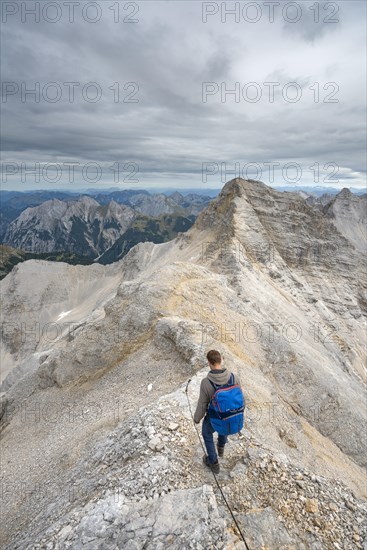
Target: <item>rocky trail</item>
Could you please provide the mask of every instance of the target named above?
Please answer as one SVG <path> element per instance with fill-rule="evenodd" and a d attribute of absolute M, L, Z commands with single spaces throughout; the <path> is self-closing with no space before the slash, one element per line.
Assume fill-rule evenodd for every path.
<path fill-rule="evenodd" d="M 25 539 L 20 536 L 4 548 L 27 548 L 31 536 L 32 548 L 147 549 L 173 548 L 202 549 L 240 549 L 245 548 L 211 474 L 201 463 L 202 449 L 190 415 L 184 385 L 173 393 L 160 398 L 156 404 L 140 409 L 137 414 L 119 423 L 110 433 L 90 447 L 68 475 L 46 486 L 35 486 L 33 491 L 27 492 L 27 500 L 32 503 L 32 515 Z M 341 482 L 334 482 L 305 468 L 297 468 L 285 454 L 264 447 L 246 427 L 242 436 L 232 436 L 227 447 L 218 481 L 239 524 L 249 548 L 305 549 L 362 548 L 364 523 L 367 505 Z M 198 389 L 204 371 L 193 379 L 190 392 Z M 50 526 L 38 531 L 38 525 Z M 57 507 L 53 505 L 57 494 Z"/>

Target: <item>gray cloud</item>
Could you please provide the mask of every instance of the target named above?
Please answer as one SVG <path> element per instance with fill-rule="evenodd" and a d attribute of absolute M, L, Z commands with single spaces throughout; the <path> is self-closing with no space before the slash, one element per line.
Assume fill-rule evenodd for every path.
<path fill-rule="evenodd" d="M 271 24 L 264 16 L 257 23 L 221 21 L 221 2 L 216 3 L 219 12 L 202 23 L 202 4 L 198 2 L 139 2 L 138 23 L 114 23 L 110 2 L 101 2 L 102 18 L 98 23 L 88 23 L 77 15 L 74 23 L 69 23 L 66 16 L 54 25 L 45 21 L 22 23 L 19 16 L 12 16 L 3 25 L 2 82 L 24 83 L 29 87 L 55 82 L 63 90 L 60 102 L 46 102 L 41 95 L 39 104 L 29 97 L 23 103 L 19 93 L 2 102 L 4 162 L 31 163 L 96 162 L 103 166 L 103 179 L 96 184 L 115 185 L 109 167 L 115 162 L 136 162 L 140 167 L 139 186 L 166 185 L 173 187 L 202 186 L 201 164 L 211 162 L 218 166 L 218 172 L 207 179 L 207 186 L 218 187 L 221 183 L 219 166 L 224 162 L 228 170 L 239 162 L 241 169 L 249 163 L 256 163 L 263 168 L 262 179 L 268 181 L 264 162 L 277 162 L 275 183 L 287 185 L 281 168 L 289 162 L 299 163 L 303 170 L 300 184 L 310 185 L 313 175 L 310 166 L 319 163 L 323 177 L 329 172 L 322 167 L 334 161 L 339 167 L 340 185 L 362 186 L 365 178 L 364 140 L 365 136 L 363 91 L 365 82 L 363 41 L 364 37 L 363 2 L 338 2 L 340 23 L 314 22 L 308 3 L 298 1 L 304 16 L 296 23 L 285 22 L 279 15 Z M 247 83 L 255 82 L 262 95 L 256 104 L 241 96 L 238 103 L 231 94 L 221 98 L 221 84 L 229 91 L 239 82 L 241 93 Z M 30 176 L 22 184 L 19 173 L 2 184 L 4 188 L 50 187 L 47 181 L 34 182 Z M 81 92 L 84 84 L 96 82 L 103 95 L 97 103 L 88 102 Z M 202 102 L 202 86 L 210 82 L 217 91 Z M 298 83 L 302 96 L 295 104 L 283 97 L 286 92 L 291 99 L 297 91 L 290 82 Z M 78 82 L 73 103 L 69 101 L 66 82 Z M 114 101 L 117 81 L 120 86 L 120 99 L 139 99 L 138 103 Z M 265 82 L 277 82 L 273 103 L 269 102 L 269 89 Z M 332 13 L 323 9 L 324 3 L 320 3 L 320 16 Z M 79 179 L 74 185 L 85 187 L 86 182 Z M 124 90 L 124 83 L 137 83 Z M 57 184 L 70 186 L 64 179 Z M 132 187 L 122 180 L 121 187 Z M 257 90 L 249 86 L 249 94 Z M 338 103 L 326 102 L 337 98 Z M 94 93 L 93 85 L 88 91 Z"/>
<path fill-rule="evenodd" d="M 296 37 L 309 42 L 313 42 L 321 38 L 326 34 L 336 32 L 338 28 L 342 23 L 346 16 L 346 10 L 344 9 L 343 2 L 332 2 L 328 1 L 310 2 L 306 1 L 296 2 L 294 7 L 289 2 L 289 8 L 285 10 L 284 15 L 283 28 L 285 33 L 291 33 Z"/>

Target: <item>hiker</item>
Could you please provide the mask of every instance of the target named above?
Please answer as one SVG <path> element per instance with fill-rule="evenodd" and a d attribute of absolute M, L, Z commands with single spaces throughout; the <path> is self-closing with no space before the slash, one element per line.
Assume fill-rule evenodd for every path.
<path fill-rule="evenodd" d="M 203 462 L 207 466 L 215 473 L 219 473 L 220 469 L 218 458 L 214 443 L 213 433 L 218 431 L 217 448 L 219 457 L 223 457 L 225 444 L 227 443 L 227 435 L 239 432 L 243 425 L 243 418 L 244 400 L 239 379 L 225 368 L 222 367 L 222 358 L 220 352 L 216 350 L 210 350 L 207 354 L 208 363 L 210 370 L 206 378 L 201 381 L 199 400 L 197 406 L 194 416 L 194 421 L 197 425 L 203 418 L 202 429 L 202 434 L 208 454 L 203 456 Z M 229 411 L 225 417 L 221 416 L 218 411 Z M 217 407 L 218 401 L 222 403 L 222 407 Z M 224 387 L 230 391 L 223 392 Z"/>

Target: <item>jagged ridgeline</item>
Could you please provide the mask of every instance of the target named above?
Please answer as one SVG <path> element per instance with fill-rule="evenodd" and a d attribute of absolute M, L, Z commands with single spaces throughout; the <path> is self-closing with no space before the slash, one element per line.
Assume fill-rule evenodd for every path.
<path fill-rule="evenodd" d="M 177 192 L 166 195 L 162 193 L 151 194 L 147 191 L 135 190 L 126 190 L 90 195 L 81 195 L 57 191 L 19 192 L 1 191 L 0 227 L 0 241 L 8 246 L 17 250 L 18 262 L 22 257 L 22 252 L 26 253 L 25 259 L 45 259 L 85 264 L 94 261 L 109 263 L 119 260 L 138 242 L 151 241 L 157 243 L 164 242 L 177 236 L 178 232 L 187 230 L 193 223 L 197 215 L 210 201 L 210 197 L 191 193 L 184 195 Z M 8 258 L 8 250 L 3 252 Z"/>
<path fill-rule="evenodd" d="M 230 438 L 218 480 L 250 549 L 362 549 L 366 543 L 363 524 L 366 511 L 366 369 L 366 195 L 357 196 L 345 190 L 325 202 L 308 200 L 295 192 L 278 192 L 260 182 L 235 179 L 226 184 L 218 197 L 202 210 L 192 227 L 166 243 L 143 242 L 131 247 L 122 259 L 109 265 L 80 265 L 34 260 L 19 262 L 1 282 L 3 323 L 2 338 L 2 426 L 3 548 L 174 549 L 191 548 L 246 549 L 211 474 L 202 465 L 202 449 L 192 422 L 185 392 L 187 380 L 191 378 L 188 395 L 192 407 L 196 404 L 201 379 L 206 375 L 205 353 L 212 348 L 222 351 L 225 366 L 239 375 L 247 401 L 244 435 Z M 133 219 L 139 230 L 154 230 L 145 216 Z"/>
<path fill-rule="evenodd" d="M 185 195 L 175 192 L 167 196 L 162 193 L 151 194 L 146 191 L 125 190 L 91 195 L 81 195 L 64 192 L 41 191 L 25 193 L 1 191 L 0 228 L 0 242 L 4 243 L 0 248 L 2 259 L 0 266 L 3 277 L 17 263 L 26 259 L 44 259 L 84 265 L 96 262 L 105 264 L 120 260 L 136 243 L 150 241 L 158 244 L 170 240 L 191 227 L 197 215 L 210 202 L 210 197 L 193 193 Z M 11 253 L 9 248 L 15 249 Z"/>

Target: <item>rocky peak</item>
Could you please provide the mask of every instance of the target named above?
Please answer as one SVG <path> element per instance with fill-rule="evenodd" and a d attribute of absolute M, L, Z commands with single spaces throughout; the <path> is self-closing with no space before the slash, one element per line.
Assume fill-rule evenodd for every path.
<path fill-rule="evenodd" d="M 355 196 L 353 194 L 349 189 L 350 188 L 343 188 L 336 196 L 335 198 L 336 200 L 341 199 L 349 199 Z"/>
<path fill-rule="evenodd" d="M 18 220 L 21 222 L 28 220 L 35 217 L 42 220 L 43 217 L 51 217 L 55 215 L 62 215 L 66 212 L 67 208 L 67 203 L 58 199 L 53 199 L 46 201 L 36 207 L 28 207 L 19 215 Z M 35 216 L 36 212 L 38 214 Z"/>
<path fill-rule="evenodd" d="M 68 203 L 79 203 L 90 207 L 99 206 L 99 203 L 94 199 L 88 195 L 83 195 L 76 201 L 68 201 Z"/>
<path fill-rule="evenodd" d="M 112 199 L 107 205 L 107 214 L 112 215 L 121 215 L 121 213 L 126 212 L 131 212 L 133 211 L 131 207 L 127 206 L 128 205 L 121 204 Z"/>
<path fill-rule="evenodd" d="M 247 191 L 252 191 L 268 193 L 272 189 L 262 182 L 257 180 L 251 180 L 253 179 L 246 180 L 242 178 L 234 178 L 226 183 L 221 191 L 220 195 L 224 196 L 228 195 L 235 196 L 241 196 L 246 195 Z"/>
<path fill-rule="evenodd" d="M 297 202 L 300 205 L 304 204 L 304 200 L 297 192 L 280 192 L 257 180 L 247 180 L 240 178 L 235 178 L 225 184 L 220 194 L 212 201 L 207 209 L 205 209 L 199 217 L 199 225 L 203 223 L 209 225 L 228 224 L 230 215 L 236 210 L 240 210 L 246 204 L 261 207 L 261 204 L 268 204 Z"/>
<path fill-rule="evenodd" d="M 169 196 L 169 197 L 178 204 L 181 204 L 184 198 L 184 196 L 180 193 L 177 191 L 173 193 Z"/>
<path fill-rule="evenodd" d="M 326 218 L 330 220 L 335 227 L 356 249 L 365 254 L 367 250 L 367 206 L 366 195 L 358 195 L 354 194 L 348 189 L 344 187 L 338 195 L 324 207 L 324 214 Z"/>

